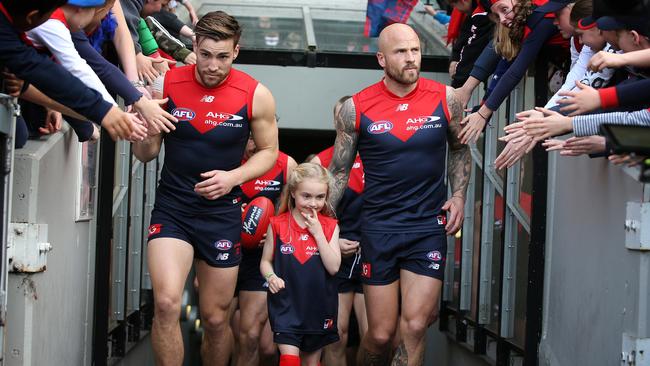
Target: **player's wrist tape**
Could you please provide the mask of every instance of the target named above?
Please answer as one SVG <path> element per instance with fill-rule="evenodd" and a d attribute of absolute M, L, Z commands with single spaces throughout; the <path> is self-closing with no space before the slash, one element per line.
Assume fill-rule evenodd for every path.
<path fill-rule="evenodd" d="M 265 274 L 265 276 L 264 276 L 267 281 L 268 281 L 271 277 L 277 275 L 273 272 L 268 272 L 270 273 Z"/>

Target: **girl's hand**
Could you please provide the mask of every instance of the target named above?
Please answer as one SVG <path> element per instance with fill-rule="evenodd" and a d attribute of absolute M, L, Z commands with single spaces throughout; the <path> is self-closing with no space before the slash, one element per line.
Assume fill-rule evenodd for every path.
<path fill-rule="evenodd" d="M 275 274 L 272 274 L 268 279 L 267 281 L 269 286 L 269 289 L 273 295 L 277 293 L 281 290 L 285 288 L 285 284 L 284 280 L 279 277 Z"/>
<path fill-rule="evenodd" d="M 319 235 L 323 235 L 323 230 L 317 216 L 317 211 L 314 209 L 312 209 L 312 213 L 308 215 L 301 212 L 301 213 L 305 219 L 305 223 L 309 232 L 315 239 Z"/>
<path fill-rule="evenodd" d="M 464 118 L 459 124 L 464 125 L 458 137 L 461 143 L 464 144 L 475 143 L 478 139 L 484 128 L 486 123 L 486 121 L 477 111 Z"/>

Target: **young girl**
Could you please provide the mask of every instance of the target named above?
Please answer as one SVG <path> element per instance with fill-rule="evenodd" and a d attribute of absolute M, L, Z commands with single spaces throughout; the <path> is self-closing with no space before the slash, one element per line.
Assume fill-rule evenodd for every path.
<path fill-rule="evenodd" d="M 268 313 L 275 340 L 281 353 L 280 366 L 296 366 L 305 365 L 318 365 L 322 348 L 339 340 L 336 323 L 338 300 L 336 274 L 342 261 L 338 243 L 339 229 L 336 220 L 330 217 L 332 210 L 326 205 L 330 189 L 331 177 L 326 169 L 314 163 L 303 163 L 296 167 L 287 180 L 289 193 L 280 210 L 280 214 L 271 219 L 260 265 L 260 271 L 268 282 L 270 294 L 268 298 Z"/>

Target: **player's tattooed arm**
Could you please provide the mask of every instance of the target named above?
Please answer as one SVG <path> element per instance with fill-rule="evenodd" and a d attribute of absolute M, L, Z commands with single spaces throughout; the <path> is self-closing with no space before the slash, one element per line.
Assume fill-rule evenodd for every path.
<path fill-rule="evenodd" d="M 460 122 L 463 117 L 463 107 L 462 103 L 455 94 L 454 89 L 447 87 L 447 98 L 448 108 L 450 115 L 449 127 L 447 132 L 449 148 L 448 166 L 447 171 L 449 183 L 452 191 L 452 196 L 462 198 L 464 203 L 466 192 L 470 177 L 471 167 L 471 158 L 469 146 L 461 143 L 458 137 L 461 127 Z"/>
<path fill-rule="evenodd" d="M 329 169 L 333 176 L 334 180 L 329 197 L 329 203 L 334 210 L 336 208 L 348 183 L 349 174 L 357 153 L 358 134 L 355 128 L 356 120 L 356 113 L 354 104 L 351 97 L 344 102 L 335 118 L 336 137 L 332 159 L 330 163 Z"/>

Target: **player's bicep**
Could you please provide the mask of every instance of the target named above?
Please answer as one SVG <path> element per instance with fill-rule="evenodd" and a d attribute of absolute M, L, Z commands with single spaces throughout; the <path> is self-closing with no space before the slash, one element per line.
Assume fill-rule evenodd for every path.
<path fill-rule="evenodd" d="M 344 169 L 350 169 L 357 153 L 358 133 L 356 130 L 356 110 L 352 97 L 344 102 L 335 118 L 336 136 L 332 160 L 330 164 L 330 170 L 335 174 L 337 170 Z"/>
<path fill-rule="evenodd" d="M 252 116 L 250 124 L 252 135 L 258 150 L 271 149 L 278 149 L 278 134 L 277 125 L 275 117 L 276 110 L 275 101 L 270 91 L 262 84 L 259 83 L 254 93 Z"/>
<path fill-rule="evenodd" d="M 449 111 L 450 118 L 448 122 L 447 136 L 450 149 L 457 149 L 465 146 L 460 141 L 458 136 L 462 129 L 460 123 L 463 117 L 463 105 L 457 97 L 453 88 L 447 86 L 446 91 L 447 106 Z"/>

